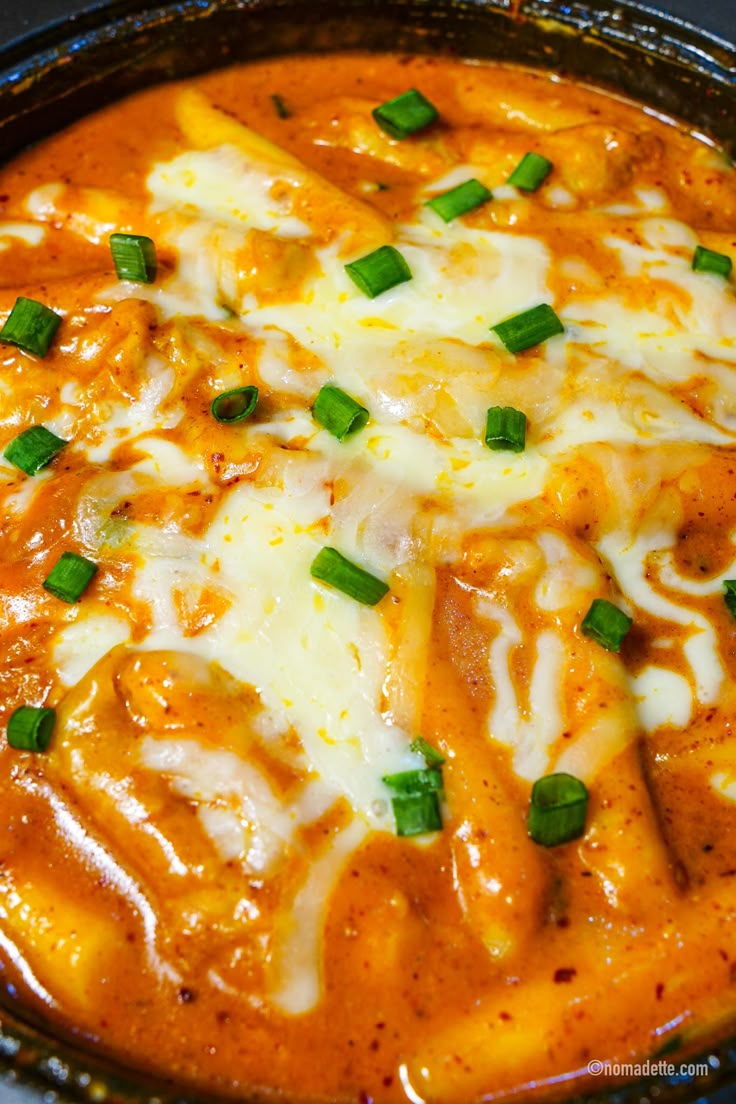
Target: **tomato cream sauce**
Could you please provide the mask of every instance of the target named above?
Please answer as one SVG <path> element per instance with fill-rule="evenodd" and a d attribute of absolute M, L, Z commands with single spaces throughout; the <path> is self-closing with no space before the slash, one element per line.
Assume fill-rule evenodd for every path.
<path fill-rule="evenodd" d="M 356 55 L 268 61 L 150 90 L 83 120 L 0 169 L 0 321 L 22 295 L 55 310 L 62 323 L 44 358 L 0 343 L 0 449 L 32 425 L 43 425 L 68 444 L 33 477 L 0 458 L 0 708 L 4 726 L 21 705 L 55 709 L 54 733 L 44 753 L 0 747 L 4 826 L 0 839 L 0 957 L 5 988 L 55 1027 L 129 1067 L 227 1097 L 278 1090 L 291 1100 L 454 1102 L 572 1094 L 587 1086 L 589 1061 L 640 1062 L 675 1044 L 693 1052 L 731 1024 L 736 1010 L 736 759 L 730 745 L 735 717 L 736 629 L 723 584 L 736 576 L 736 306 L 733 279 L 691 268 L 696 245 L 736 259 L 736 172 L 718 151 L 638 106 L 552 76 L 454 60 Z M 590 793 L 583 835 L 549 848 L 529 838 L 527 814 L 533 782 L 557 771 L 575 776 Z M 399 838 L 386 775 L 427 768 L 416 735 L 442 755 L 441 829 Z M 310 566 L 323 546 L 335 547 L 390 587 L 373 608 L 310 576 Z M 371 300 L 352 283 L 344 266 L 389 243 L 406 259 L 412 278 Z M 399 141 L 377 127 L 372 109 L 414 87 L 440 112 L 432 127 Z M 324 384 L 335 383 L 370 411 L 369 423 L 340 442 L 316 421 L 311 406 Z M 513 355 L 490 328 L 543 302 L 553 307 L 565 331 Z M 118 280 L 107 241 L 115 231 L 152 237 L 159 267 L 152 284 Z M 77 602 L 63 602 L 42 585 L 63 551 L 87 557 L 99 570 Z M 594 598 L 615 603 L 634 623 L 616 653 L 580 630 Z M 525 450 L 493 451 L 483 441 L 487 409 L 499 405 L 526 413 Z M 474 177 L 494 198 L 446 224 L 426 202 Z M 210 410 L 218 393 L 255 385 L 259 405 L 245 422 L 219 423 Z M 541 153 L 554 168 L 534 193 L 507 183 L 525 152 Z"/>

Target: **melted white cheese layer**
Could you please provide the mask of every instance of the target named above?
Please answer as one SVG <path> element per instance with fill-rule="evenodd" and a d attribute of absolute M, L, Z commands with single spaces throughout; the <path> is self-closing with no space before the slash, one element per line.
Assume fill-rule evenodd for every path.
<path fill-rule="evenodd" d="M 485 412 L 507 388 L 513 367 L 489 327 L 508 316 L 551 299 L 549 249 L 535 237 L 477 229 L 457 220 L 442 227 L 428 210 L 396 229 L 395 244 L 411 267 L 413 279 L 370 301 L 349 280 L 337 245 L 313 249 L 316 272 L 293 301 L 262 305 L 239 281 L 237 256 L 249 229 L 309 243 L 307 226 L 286 212 L 275 197 L 273 169 L 249 163 L 236 148 L 187 152 L 154 168 L 147 180 L 165 243 L 179 256 L 175 274 L 134 294 L 153 302 L 165 318 L 193 315 L 223 323 L 234 305 L 243 329 L 261 342 L 259 372 L 265 383 L 309 403 L 320 385 L 330 379 L 370 407 L 371 423 L 359 436 L 340 444 L 295 403 L 235 432 L 301 446 L 315 460 L 307 475 L 283 489 L 244 482 L 228 490 L 218 513 L 200 539 L 150 526 L 129 525 L 125 538 L 141 553 L 132 593 L 150 607 L 152 628 L 138 647 L 196 652 L 255 688 L 278 722 L 297 731 L 314 776 L 328 799 L 347 798 L 355 818 L 316 865 L 296 896 L 291 927 L 280 947 L 274 1000 L 287 1011 L 302 1012 L 319 999 L 318 938 L 325 903 L 345 856 L 371 828 L 393 830 L 382 775 L 423 765 L 408 749 L 411 734 L 389 723 L 384 693 L 392 646 L 382 608 L 367 609 L 310 579 L 309 566 L 324 544 L 332 544 L 383 578 L 431 546 L 436 562 L 453 559 L 466 530 L 502 522 L 512 508 L 540 496 L 557 461 L 582 443 L 607 442 L 652 446 L 664 441 L 733 442 L 736 413 L 723 403 L 701 418 L 670 394 L 670 385 L 689 381 L 697 357 L 710 358 L 713 379 L 731 372 L 736 361 L 736 304 L 716 279 L 691 272 L 686 256 L 695 238 L 683 225 L 656 215 L 663 205 L 657 193 L 613 213 L 638 225 L 638 243 L 614 234 L 605 241 L 629 282 L 666 281 L 676 292 L 667 312 L 599 286 L 594 294 L 572 295 L 559 311 L 568 331 L 534 351 L 546 394 L 528 396 L 535 409 L 524 454 L 490 453 L 481 440 Z M 147 740 L 141 761 L 198 804 L 199 819 L 223 856 L 267 873 L 274 856 L 315 813 L 314 802 L 284 810 L 259 774 L 230 753 L 177 740 Z M 647 576 L 647 558 L 673 546 L 673 532 L 608 534 L 598 546 L 624 593 L 646 611 L 692 630 L 684 649 L 691 679 L 652 665 L 632 683 L 641 725 L 686 724 L 695 703 L 716 701 L 724 674 L 713 629 L 700 613 L 655 592 Z M 563 730 L 564 642 L 552 629 L 537 634 L 527 713 L 518 702 L 508 660 L 523 634 L 509 611 L 485 598 L 478 599 L 478 614 L 498 626 L 488 657 L 495 696 L 488 724 L 491 736 L 510 747 L 517 775 L 529 782 L 550 768 L 551 748 Z M 155 435 L 158 427 L 176 425 L 182 414 L 164 405 L 175 382 L 171 370 L 152 356 L 138 402 L 111 404 L 87 456 L 102 463 L 121 440 L 137 438 L 137 473 L 166 487 L 206 481 L 201 462 Z M 89 603 L 56 637 L 55 656 L 63 682 L 71 686 L 106 651 L 129 637 L 125 620 Z M 541 544 L 549 572 L 534 598 L 540 611 L 563 609 L 586 584 L 585 573 L 549 535 Z M 180 623 L 172 589 L 197 588 L 214 579 L 232 604 L 212 625 L 191 637 Z M 619 735 L 600 726 L 559 762 L 587 779 L 618 749 Z M 285 334 L 316 357 L 320 367 L 306 380 L 289 367 Z M 70 436 L 83 398 L 68 392 L 54 429 Z M 27 208 L 42 220 L 56 196 L 49 191 L 31 196 Z M 349 494 L 333 496 L 335 479 L 348 472 L 352 481 Z M 130 285 L 117 284 L 105 293 L 105 302 L 131 295 Z M 585 265 L 570 257 L 567 267 L 585 283 Z M 416 526 L 434 510 L 430 537 Z M 662 575 L 686 597 L 691 584 Z M 84 538 L 92 545 L 99 515 Z"/>
<path fill-rule="evenodd" d="M 296 301 L 262 307 L 246 294 L 240 307 L 246 328 L 274 350 L 288 333 L 322 360 L 328 377 L 371 406 L 372 423 L 359 438 L 341 445 L 297 411 L 286 411 L 258 430 L 288 441 L 306 433 L 310 451 L 324 458 L 328 474 L 358 460 L 386 508 L 409 499 L 417 513 L 428 495 L 457 515 L 450 533 L 498 521 L 516 503 L 535 498 L 545 486 L 552 463 L 572 447 L 594 441 L 643 443 L 684 439 L 723 444 L 732 439 L 725 427 L 699 418 L 669 395 L 665 386 L 686 376 L 696 351 L 728 364 L 736 355 L 736 306 L 715 280 L 692 272 L 682 252 L 694 244 L 692 232 L 680 223 L 651 215 L 659 206 L 648 201 L 622 215 L 637 219 L 637 245 L 624 236 L 607 239 L 628 279 L 664 279 L 678 289 L 678 310 L 657 314 L 604 291 L 563 309 L 578 363 L 577 395 L 564 394 L 565 337 L 548 341 L 537 353 L 548 364 L 552 395 L 550 416 L 522 455 L 490 453 L 479 439 L 423 433 L 412 420 L 426 376 L 404 400 L 396 398 L 396 380 L 412 370 L 411 349 L 452 336 L 453 349 L 432 347 L 434 386 L 452 386 L 458 357 L 486 357 L 488 385 L 484 386 L 479 361 L 473 378 L 462 380 L 464 403 L 476 425 L 494 396 L 496 346 L 488 328 L 497 320 L 548 299 L 549 255 L 543 243 L 531 237 L 473 229 L 459 220 L 440 227 L 429 210 L 397 230 L 396 245 L 408 261 L 414 278 L 373 301 L 351 284 L 335 246 L 315 250 L 319 271 Z M 323 485 L 294 500 L 243 487 L 234 491 L 200 547 L 182 548 L 176 558 L 153 554 L 139 570 L 135 592 L 153 605 L 155 626 L 145 646 L 201 650 L 240 677 L 257 684 L 269 706 L 283 710 L 303 738 L 311 764 L 369 820 L 382 792 L 379 773 L 399 768 L 407 738 L 383 722 L 379 705 L 388 652 L 379 613 L 364 611 L 307 580 L 309 563 L 326 539 L 317 527 L 329 518 L 330 541 L 385 575 L 414 549 L 410 518 L 367 538 L 366 524 L 376 506 L 353 495 L 350 508 L 329 507 Z M 187 153 L 154 168 L 148 180 L 155 212 L 166 212 L 168 241 L 179 253 L 177 272 L 157 287 L 137 289 L 168 315 L 195 313 L 221 319 L 221 301 L 233 299 L 234 287 L 223 286 L 223 254 L 237 252 L 245 229 L 267 230 L 281 236 L 307 236 L 307 227 L 286 216 L 273 196 L 274 169 L 248 164 L 240 151 L 225 148 Z M 624 590 L 647 609 L 697 629 L 685 648 L 699 699 L 714 701 L 722 675 L 712 631 L 704 619 L 654 593 L 644 580 L 643 564 L 648 553 L 671 545 L 670 535 L 645 546 L 609 536 L 601 547 Z M 194 641 L 184 638 L 171 599 L 170 583 L 201 583 L 216 560 L 223 570 L 219 580 L 237 600 L 217 625 Z M 523 737 L 500 668 L 492 658 L 498 690 L 496 728 L 525 753 L 516 765 L 524 777 L 532 777 L 552 736 L 547 724 Z M 114 410 L 90 459 L 102 459 L 113 437 L 152 428 L 167 385 L 165 373 L 153 373 L 144 398 L 145 420 L 132 408 Z M 654 669 L 635 687 L 647 728 L 663 713 L 659 703 L 671 680 Z M 93 652 L 123 631 L 103 621 L 96 631 L 72 630 Z M 545 693 L 554 699 L 553 677 L 540 671 Z M 501 633 L 497 647 L 509 650 L 514 634 Z M 326 665 L 335 674 L 327 688 L 318 674 Z M 270 370 L 266 352 L 263 370 L 279 376 L 279 353 Z M 450 382 L 442 364 L 454 365 Z"/>

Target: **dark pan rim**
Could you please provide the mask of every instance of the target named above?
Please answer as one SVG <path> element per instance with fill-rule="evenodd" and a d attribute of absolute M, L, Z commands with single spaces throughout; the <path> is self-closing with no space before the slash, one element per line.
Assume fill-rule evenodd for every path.
<path fill-rule="evenodd" d="M 0 146 L 5 157 L 88 112 L 92 91 L 95 108 L 151 83 L 246 59 L 223 40 L 217 42 L 206 67 L 200 54 L 176 54 L 177 33 L 214 18 L 260 20 L 267 28 L 295 11 L 304 23 L 301 34 L 267 36 L 259 56 L 305 50 L 325 52 L 338 47 L 436 52 L 480 56 L 477 50 L 462 47 L 473 40 L 474 29 L 491 22 L 507 34 L 511 49 L 480 54 L 560 71 L 599 86 L 622 90 L 629 99 L 653 102 L 660 113 L 684 118 L 689 125 L 736 155 L 736 46 L 677 17 L 628 0 L 500 0 L 397 0 L 383 5 L 372 0 L 326 0 L 322 5 L 304 0 L 177 0 L 156 5 L 140 0 L 117 0 L 11 41 L 0 50 Z M 60 1102 L 101 1104 L 209 1104 L 234 1097 L 200 1093 L 131 1070 L 86 1049 L 81 1037 L 46 1028 L 40 1020 L 3 1000 L 0 1006 L 0 1072 Z M 679 1073 L 588 1093 L 573 1100 L 560 1095 L 565 1084 L 552 1085 L 541 1099 L 584 1104 L 706 1104 L 706 1094 L 736 1086 L 736 1039 L 730 1039 L 702 1053 L 687 1052 L 687 1061 L 706 1063 L 711 1073 L 697 1079 Z M 238 1099 L 253 1104 L 277 1099 L 292 1104 L 319 1104 L 255 1088 Z M 356 41 L 343 29 L 362 17 L 365 33 Z M 340 13 L 318 23 L 314 13 L 331 3 Z M 665 80 L 682 95 L 667 98 L 660 86 Z M 666 1058 L 676 1067 L 685 1059 L 679 1053 Z M 598 60 L 593 80 L 587 67 L 591 58 Z M 721 1033 L 736 1032 L 736 1015 Z M 132 66 L 130 44 L 140 47 Z M 394 35 L 380 40 L 390 26 Z"/>
<path fill-rule="evenodd" d="M 480 54 L 557 71 L 584 82 L 594 72 L 594 82 L 653 108 L 668 117 L 681 119 L 736 157 L 733 96 L 736 85 L 736 46 L 689 23 L 628 0 L 400 0 L 372 5 L 366 0 L 341 0 L 339 17 L 329 13 L 331 0 L 183 0 L 153 4 L 140 0 L 117 0 L 112 4 L 53 25 L 0 48 L 0 150 L 17 151 L 89 111 L 90 99 L 97 107 L 157 80 L 172 76 L 161 59 L 161 41 L 175 51 L 177 29 L 199 26 L 208 34 L 221 18 L 248 19 L 268 29 L 268 20 L 296 13 L 306 33 L 274 34 L 272 26 L 261 43 L 218 42 L 219 54 L 204 61 L 196 43 L 189 56 L 176 55 L 176 75 L 187 76 L 219 65 L 307 48 L 315 53 L 335 48 L 336 34 L 355 15 L 364 19 L 359 34 L 343 34 L 340 47 L 476 55 L 476 39 L 491 22 L 501 31 L 502 48 Z M 123 57 L 121 42 L 138 46 Z M 93 55 L 96 65 L 83 65 Z"/>
<path fill-rule="evenodd" d="M 69 44 L 77 42 L 89 33 L 99 32 L 102 27 L 139 18 L 149 23 L 156 12 L 190 9 L 204 11 L 211 5 L 211 0 L 181 0 L 175 3 L 157 5 L 148 0 L 103 0 L 92 8 L 85 6 L 71 16 L 52 19 L 39 29 L 20 33 L 0 45 L 0 81 L 4 69 L 14 66 L 25 68 L 27 64 L 36 64 L 35 59 L 46 52 L 55 56 Z M 703 52 L 703 64 L 710 67 L 709 48 L 713 59 L 722 51 L 731 56 L 725 67 L 732 80 L 736 80 L 736 41 L 701 27 L 679 15 L 665 12 L 653 5 L 630 0 L 617 0 L 608 5 L 608 11 L 586 12 L 586 3 L 574 2 L 556 8 L 553 0 L 524 0 L 517 6 L 520 14 L 543 19 L 550 10 L 555 20 L 580 29 L 596 24 L 603 29 L 625 19 L 626 8 L 640 17 L 647 17 L 650 28 L 661 33 L 663 45 L 672 35 L 672 45 L 677 49 L 693 41 L 693 55 Z M 507 0 L 469 0 L 477 6 L 491 6 L 510 15 L 512 4 Z M 236 5 L 244 12 L 252 5 L 248 0 L 242 0 Z"/>

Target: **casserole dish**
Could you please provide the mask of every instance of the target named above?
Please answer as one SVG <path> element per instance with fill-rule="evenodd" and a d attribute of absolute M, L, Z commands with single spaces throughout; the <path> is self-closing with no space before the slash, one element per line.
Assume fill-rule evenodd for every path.
<path fill-rule="evenodd" d="M 12 47 L 7 58 L 11 78 L 1 88 L 3 148 L 15 148 L 51 133 L 87 109 L 92 92 L 98 105 L 165 77 L 184 76 L 228 62 L 291 52 L 316 52 L 342 48 L 379 49 L 389 40 L 395 49 L 423 52 L 452 49 L 461 56 L 493 56 L 508 61 L 551 67 L 577 77 L 590 77 L 648 103 L 660 111 L 689 120 L 729 149 L 733 149 L 733 50 L 685 28 L 670 36 L 668 20 L 624 6 L 612 13 L 596 8 L 558 11 L 548 4 L 527 5 L 512 18 L 502 7 L 466 5 L 436 9 L 417 3 L 376 12 L 358 3 L 309 11 L 301 4 L 253 4 L 244 11 L 241 4 L 181 4 L 144 11 L 125 5 L 114 8 L 115 19 L 98 28 L 93 15 L 79 23 L 80 37 L 73 43 L 53 41 L 58 31 L 40 40 L 32 59 L 22 56 L 26 47 Z M 75 1082 L 80 1089 L 96 1095 L 99 1082 L 55 1056 L 41 1061 L 51 1079 Z M 672 1100 L 692 1090 L 679 1084 L 672 1089 Z M 241 33 L 247 15 L 249 36 Z"/>

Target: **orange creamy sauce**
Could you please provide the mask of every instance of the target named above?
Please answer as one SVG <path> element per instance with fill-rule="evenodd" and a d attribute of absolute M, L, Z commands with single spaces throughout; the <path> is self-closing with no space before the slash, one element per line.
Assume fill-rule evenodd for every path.
<path fill-rule="evenodd" d="M 436 589 L 417 729 L 445 755 L 446 824 L 425 846 L 375 831 L 348 857 L 328 900 L 321 944 L 322 996 L 312 1011 L 289 1016 L 268 1000 L 274 943 L 309 864 L 352 816 L 339 801 L 306 827 L 275 880 L 261 879 L 219 858 L 187 798 L 174 795 L 165 777 L 140 768 L 137 750 L 146 731 L 188 736 L 251 758 L 280 796 L 298 791 L 308 773 L 294 732 L 276 749 L 259 734 L 257 691 L 196 659 L 135 649 L 150 628 L 151 610 L 130 588 L 138 553 L 109 545 L 85 602 L 126 613 L 133 635 L 70 689 L 57 679 L 49 640 L 75 613 L 43 591 L 42 583 L 63 548 L 86 552 L 73 519 L 90 487 L 110 523 L 149 519 L 188 535 L 203 534 L 233 485 L 273 481 L 284 450 L 212 421 L 208 405 L 233 372 L 259 386 L 266 413 L 295 400 L 259 376 L 258 339 L 239 323 L 160 317 L 152 304 L 135 298 L 112 304 L 97 297 L 112 281 L 107 236 L 111 228 L 157 235 L 144 183 L 152 166 L 187 149 L 173 109 L 181 87 L 169 85 L 107 109 L 23 155 L 0 172 L 0 209 L 5 219 L 28 220 L 27 195 L 43 185 L 60 183 L 41 246 L 15 241 L 0 255 L 0 314 L 7 315 L 18 293 L 40 300 L 65 315 L 57 342 L 43 361 L 0 346 L 0 444 L 54 415 L 63 387 L 76 380 L 87 398 L 73 443 L 57 459 L 28 509 L 8 508 L 24 477 L 4 480 L 0 551 L 2 718 L 24 702 L 56 706 L 60 724 L 45 756 L 0 750 L 5 828 L 0 837 L 4 977 L 25 1002 L 44 1009 L 53 1023 L 135 1067 L 236 1096 L 252 1086 L 283 1089 L 292 1098 L 403 1100 L 402 1076 L 431 1101 L 466 1100 L 584 1071 L 589 1060 L 646 1058 L 677 1036 L 692 1045 L 730 1020 L 736 1008 L 736 807 L 709 784 L 712 763 L 726 764 L 735 714 L 736 626 L 719 595 L 688 595 L 687 604 L 712 623 L 726 676 L 717 702 L 696 705 L 687 728 L 661 727 L 647 737 L 637 724 L 626 679 L 656 661 L 693 680 L 681 650 L 693 631 L 632 606 L 636 625 L 617 658 L 579 634 L 579 615 L 596 595 L 617 601 L 617 586 L 591 546 L 623 516 L 638 524 L 659 515 L 677 532 L 676 567 L 682 577 L 703 581 L 727 569 L 736 514 L 736 450 L 723 445 L 620 447 L 627 499 L 614 486 L 609 445 L 580 446 L 559 462 L 542 496 L 515 508 L 502 527 L 468 532 L 460 548 L 436 561 Z M 270 62 L 217 73 L 193 82 L 216 104 L 391 221 L 412 217 L 419 184 L 487 151 L 486 185 L 501 186 L 525 150 L 539 150 L 555 162 L 555 182 L 574 194 L 574 209 L 551 214 L 545 199 L 487 206 L 466 217 L 470 225 L 539 237 L 552 253 L 551 290 L 559 313 L 577 281 L 564 259 L 585 261 L 602 286 L 628 287 L 602 206 L 630 202 L 634 188 L 658 187 L 704 245 L 736 257 L 736 178 L 711 151 L 674 127 L 603 94 L 533 74 L 439 60 L 347 56 Z M 510 753 L 486 733 L 495 692 L 487 658 L 498 630 L 476 616 L 478 590 L 521 623 L 526 643 L 512 651 L 508 668 L 524 716 L 529 714 L 534 634 L 548 628 L 566 640 L 563 743 L 608 711 L 629 734 L 592 784 L 587 831 L 579 841 L 546 851 L 527 839 L 525 821 L 529 785 L 512 771 Z M 202 458 L 209 481 L 160 490 L 143 484 L 107 502 L 104 478 L 136 463 L 136 442 L 124 439 L 93 465 L 78 441 L 91 441 L 106 402 L 137 399 L 151 351 L 174 367 L 177 378 L 167 404 L 183 403 L 187 416 L 159 434 Z M 254 233 L 244 241 L 241 268 L 256 279 L 262 301 L 297 299 L 314 266 L 309 248 Z M 540 610 L 531 597 L 544 572 L 533 537 L 543 527 L 560 532 L 593 575 L 579 609 Z M 442 124 L 420 139 L 369 149 L 365 103 L 376 104 L 416 86 L 440 109 Z M 532 351 L 504 362 L 499 402 L 524 407 L 532 425 L 545 400 L 544 368 Z M 196 639 L 232 606 L 214 574 L 201 592 L 174 595 L 185 636 Z M 295 203 L 319 243 L 350 222 L 306 192 Z M 677 398 L 695 411 L 713 401 L 707 363 L 701 363 Z M 681 291 L 665 281 L 650 286 L 652 309 L 665 312 Z M 320 369 L 310 351 L 293 341 L 293 365 L 303 378 Z M 399 650 L 401 590 L 383 615 Z M 439 435 L 453 414 L 440 397 L 426 429 Z M 354 230 L 353 256 L 379 244 L 365 224 Z M 108 873 L 93 847 L 113 852 L 119 865 Z M 159 255 L 164 277 L 177 266 L 174 252 Z M 274 92 L 290 107 L 287 120 L 274 111 Z M 180 873 L 172 874 L 172 853 L 186 857 Z"/>

